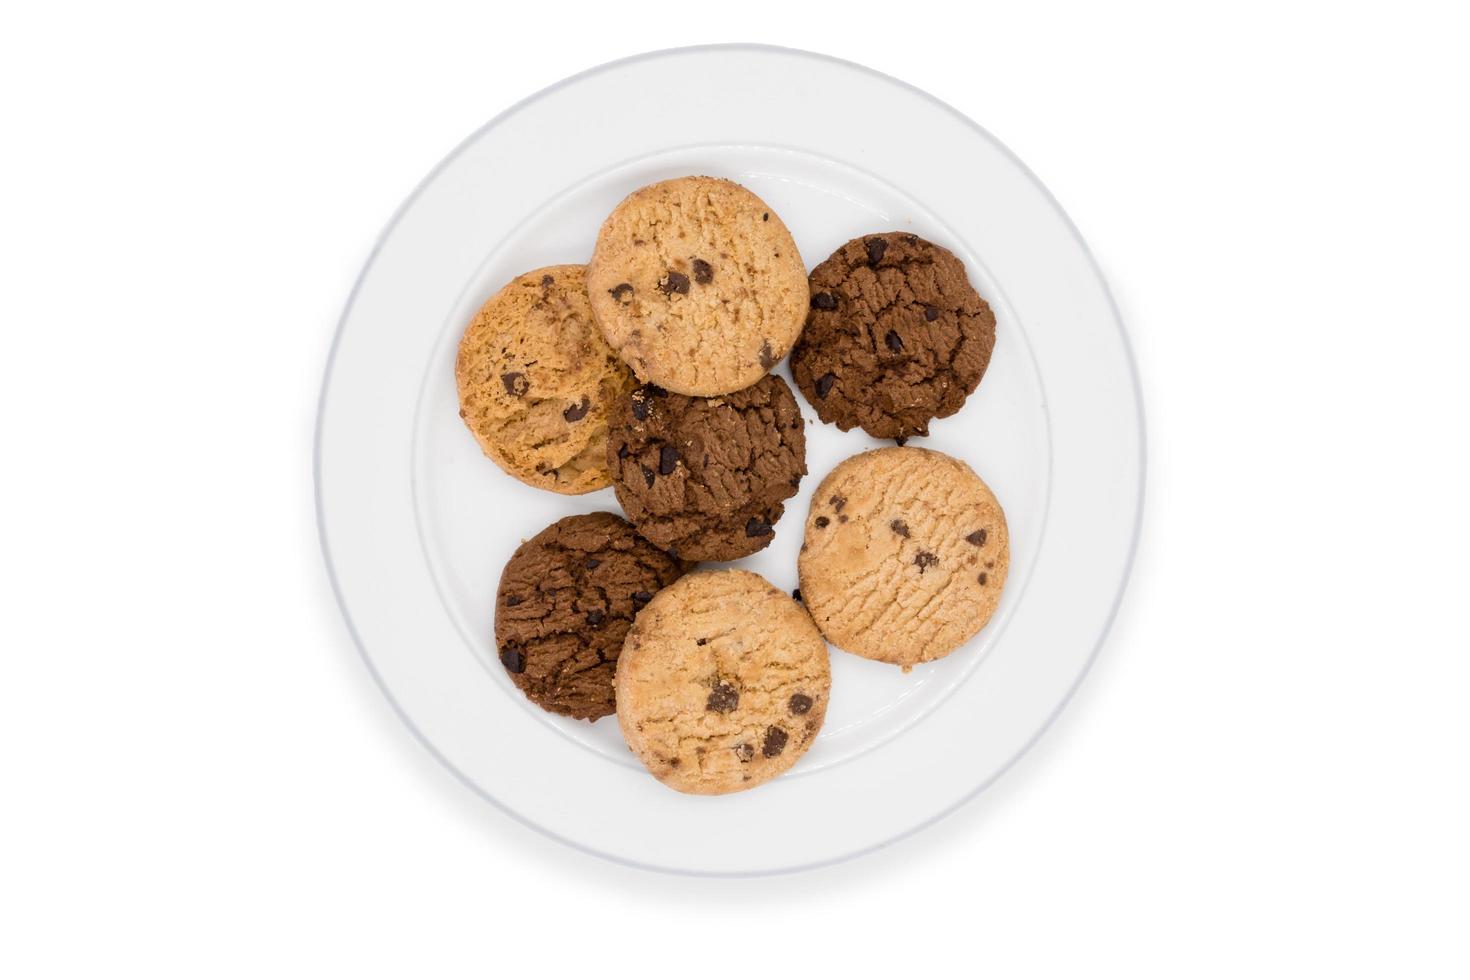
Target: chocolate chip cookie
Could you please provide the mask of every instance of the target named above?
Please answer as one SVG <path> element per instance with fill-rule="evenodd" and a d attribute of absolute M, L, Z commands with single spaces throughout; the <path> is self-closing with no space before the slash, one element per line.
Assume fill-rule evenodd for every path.
<path fill-rule="evenodd" d="M 455 364 L 461 415 L 484 452 L 510 475 L 534 487 L 566 494 L 581 494 L 607 486 L 611 478 L 606 465 L 607 410 L 634 386 L 633 376 L 595 327 L 587 294 L 584 266 L 566 265 L 541 268 L 517 277 L 483 305 L 463 335 Z"/>
<path fill-rule="evenodd" d="M 614 679 L 616 663 L 635 615 L 663 588 L 678 579 L 687 566 L 640 538 L 629 524 L 611 513 L 596 513 L 562 518 L 520 546 L 505 567 L 498 588 L 495 618 L 495 637 L 500 659 L 516 686 L 531 700 L 550 712 L 592 721 L 614 712 Z"/>
<path fill-rule="evenodd" d="M 732 181 L 708 177 L 686 177 L 653 184 L 632 193 L 605 219 L 587 273 L 593 311 L 606 339 L 632 367 L 639 379 L 678 393 L 707 396 L 729 393 L 752 385 L 788 352 L 801 330 L 807 307 L 806 269 L 787 228 L 759 197 Z"/>
<path fill-rule="evenodd" d="M 985 483 L 963 462 L 938 452 L 912 447 L 892 447 L 859 454 L 843 462 L 820 484 L 813 499 L 799 560 L 800 590 L 813 619 L 830 642 L 852 653 L 904 667 L 941 658 L 972 638 L 994 614 L 1007 576 L 1009 560 L 1007 523 L 1000 505 Z"/>
<path fill-rule="evenodd" d="M 948 250 L 911 234 L 893 232 L 852 239 L 814 269 L 810 278 L 810 307 L 804 331 L 792 354 L 791 367 L 795 382 L 822 419 L 846 431 L 858 425 L 873 437 L 899 439 L 928 434 L 929 421 L 957 413 L 984 375 L 994 347 L 996 319 L 989 306 L 970 285 L 962 262 Z"/>
<path fill-rule="evenodd" d="M 607 453 L 618 502 L 641 534 L 656 545 L 689 560 L 733 560 L 754 553 L 771 542 L 775 525 L 806 472 L 804 425 L 795 397 L 784 380 L 768 374 L 748 388 L 723 396 L 706 398 L 674 394 L 652 385 L 642 385 L 612 408 Z"/>
<path fill-rule="evenodd" d="M 788 770 L 809 747 L 824 720 L 831 683 L 827 647 L 804 609 L 755 573 L 731 569 L 690 574 L 659 594 L 638 616 L 626 639 L 616 676 L 618 721 L 629 746 L 655 777 L 680 793 L 721 794 L 752 788 Z"/>

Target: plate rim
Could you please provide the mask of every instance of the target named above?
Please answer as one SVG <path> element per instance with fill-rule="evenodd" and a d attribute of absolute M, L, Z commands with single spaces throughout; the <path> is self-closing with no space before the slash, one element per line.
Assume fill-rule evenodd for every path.
<path fill-rule="evenodd" d="M 336 324 L 321 377 L 312 440 L 313 497 L 319 546 L 337 608 L 358 652 L 384 697 L 418 742 L 465 786 L 520 824 L 583 853 L 628 866 L 670 874 L 730 878 L 790 874 L 849 861 L 904 840 L 946 818 L 976 798 L 1012 768 L 1052 726 L 1088 676 L 1110 635 L 1134 574 L 1146 507 L 1148 461 L 1147 416 L 1135 352 L 1114 294 L 1086 239 L 1052 192 L 1008 146 L 964 113 L 918 86 L 859 63 L 819 52 L 779 45 L 741 42 L 681 46 L 647 51 L 602 63 L 564 77 L 514 102 L 468 134 L 420 179 L 382 226 L 353 283 Z M 1060 700 L 1010 758 L 949 805 L 883 839 L 835 856 L 791 865 L 744 870 L 693 869 L 641 861 L 594 847 L 537 823 L 489 793 L 444 754 L 413 720 L 385 681 L 349 611 L 327 534 L 322 478 L 324 426 L 328 398 L 342 340 L 365 283 L 392 233 L 430 185 L 477 141 L 508 118 L 568 86 L 609 71 L 661 58 L 707 52 L 772 53 L 817 61 L 856 71 L 896 86 L 930 103 L 993 145 L 1046 200 L 1064 224 L 1094 276 L 1109 310 L 1125 366 L 1136 429 L 1138 458 L 1136 471 L 1137 493 L 1130 517 L 1132 526 L 1118 581 L 1093 645 Z"/>

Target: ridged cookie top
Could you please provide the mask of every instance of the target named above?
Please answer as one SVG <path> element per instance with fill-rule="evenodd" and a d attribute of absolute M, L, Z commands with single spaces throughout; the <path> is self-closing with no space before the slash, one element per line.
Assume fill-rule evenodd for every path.
<path fill-rule="evenodd" d="M 587 273 L 593 311 L 606 338 L 641 379 L 680 394 L 713 396 L 749 387 L 787 354 L 801 331 L 808 303 L 805 268 L 788 229 L 760 198 L 735 182 L 709 177 L 685 177 L 653 184 L 630 194 L 603 223 Z"/>
<path fill-rule="evenodd" d="M 651 385 L 640 386 L 611 412 L 608 451 L 618 501 L 639 532 L 655 544 L 691 560 L 734 560 L 755 553 L 773 541 L 774 526 L 784 512 L 784 501 L 795 494 L 806 471 L 804 427 L 797 401 L 784 379 L 767 374 L 749 388 L 725 395 L 706 398 L 671 394 Z"/>
<path fill-rule="evenodd" d="M 717 794 L 752 788 L 788 770 L 813 742 L 825 716 L 830 686 L 830 667 L 825 643 L 803 607 L 757 574 L 737 569 L 689 574 L 662 591 L 640 612 L 625 641 L 615 677 L 618 720 L 627 743 L 652 774 L 672 788 L 686 793 Z"/>
<path fill-rule="evenodd" d="M 996 316 L 968 281 L 963 263 L 946 249 L 911 234 L 893 232 L 852 239 L 814 269 L 810 278 L 811 307 L 803 333 L 791 356 L 793 379 L 824 422 L 836 423 L 844 432 L 858 425 L 873 437 L 902 439 L 928 433 L 929 421 L 956 413 L 984 376 L 995 344 Z"/>
<path fill-rule="evenodd" d="M 609 407 L 633 388 L 633 377 L 596 328 L 587 296 L 585 268 L 577 264 L 541 268 L 517 277 L 483 305 L 463 336 L 455 365 L 461 416 L 487 455 L 512 476 L 532 486 L 566 494 L 581 494 L 608 486 L 612 479 L 605 460 Z"/>
<path fill-rule="evenodd" d="M 1009 543 L 1004 513 L 990 489 L 966 464 L 943 453 L 912 447 L 864 452 L 843 462 L 820 484 L 813 498 L 799 561 L 800 586 L 806 606 L 825 637 L 838 647 L 867 658 L 908 667 L 945 656 L 976 634 L 996 610 L 1008 571 Z"/>

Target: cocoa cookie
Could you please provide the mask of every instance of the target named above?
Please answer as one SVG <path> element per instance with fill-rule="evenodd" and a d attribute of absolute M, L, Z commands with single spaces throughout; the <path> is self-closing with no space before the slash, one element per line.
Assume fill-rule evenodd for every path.
<path fill-rule="evenodd" d="M 813 742 L 824 719 L 831 684 L 827 647 L 803 607 L 754 573 L 733 569 L 690 574 L 659 594 L 638 616 L 626 639 L 616 678 L 619 725 L 630 748 L 655 776 L 670 787 L 684 793 L 719 794 L 752 788 L 788 770 Z"/>
<path fill-rule="evenodd" d="M 944 657 L 982 629 L 997 607 L 1009 568 L 1008 528 L 1000 504 L 983 481 L 964 462 L 931 450 L 893 447 L 862 453 L 843 462 L 820 484 L 813 499 L 799 560 L 800 589 L 807 608 L 827 639 L 848 652 L 904 667 Z"/>
<path fill-rule="evenodd" d="M 610 423 L 607 463 L 619 503 L 641 534 L 656 545 L 689 560 L 733 560 L 761 550 L 773 539 L 773 528 L 806 471 L 803 421 L 793 393 L 782 379 L 768 374 L 746 389 L 712 398 L 671 394 L 654 385 L 642 385 L 614 406 Z"/>
<path fill-rule="evenodd" d="M 962 262 L 948 250 L 910 234 L 891 232 L 851 240 L 813 270 L 810 279 L 810 307 L 804 332 L 792 353 L 791 368 L 796 383 L 822 419 L 846 431 L 858 425 L 873 437 L 899 439 L 928 434 L 928 422 L 957 413 L 983 376 L 994 348 L 996 319 L 989 306 L 970 285 Z"/>
<path fill-rule="evenodd" d="M 603 223 L 588 271 L 588 287 L 594 313 L 606 339 L 632 367 L 639 379 L 678 393 L 708 396 L 736 391 L 752 385 L 788 352 L 802 328 L 807 306 L 806 271 L 789 231 L 760 198 L 735 182 L 709 177 L 686 177 L 649 185 L 628 196 Z"/>
<path fill-rule="evenodd" d="M 517 277 L 483 305 L 463 335 L 455 367 L 462 417 L 486 454 L 510 475 L 534 487 L 567 494 L 581 494 L 607 486 L 611 478 L 606 466 L 607 410 L 635 384 L 630 371 L 608 345 L 594 323 L 586 291 L 584 266 L 565 265 L 541 268 Z"/>
<path fill-rule="evenodd" d="M 592 721 L 614 712 L 614 678 L 616 663 L 634 616 L 658 591 L 678 579 L 687 566 L 641 539 L 630 525 L 610 512 L 564 517 L 521 545 L 506 564 L 498 588 L 495 618 L 495 637 L 500 660 L 516 685 L 531 701 L 551 712 Z"/>

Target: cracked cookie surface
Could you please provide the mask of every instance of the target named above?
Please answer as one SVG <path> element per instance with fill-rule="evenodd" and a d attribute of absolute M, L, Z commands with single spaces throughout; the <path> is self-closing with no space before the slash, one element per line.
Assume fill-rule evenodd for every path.
<path fill-rule="evenodd" d="M 1008 530 L 1002 508 L 986 484 L 965 463 L 939 452 L 913 447 L 891 447 L 863 453 L 845 460 L 824 479 L 814 495 L 798 563 L 801 594 L 814 621 L 832 644 L 866 658 L 909 667 L 943 657 L 977 634 L 995 612 L 1007 576 L 1009 560 Z"/>
<path fill-rule="evenodd" d="M 657 595 L 639 615 L 627 637 L 617 670 L 618 721 L 628 745 L 653 775 L 672 788 L 684 793 L 719 794 L 753 788 L 788 770 L 813 742 L 824 720 L 831 682 L 827 647 L 803 607 L 755 573 L 732 569 L 689 574 Z"/>
<path fill-rule="evenodd" d="M 734 560 L 757 552 L 773 540 L 773 527 L 784 513 L 784 501 L 794 494 L 806 472 L 804 425 L 796 399 L 784 379 L 768 374 L 750 387 L 730 394 L 706 398 L 673 394 L 651 385 L 642 385 L 612 407 L 606 459 L 618 500 L 639 533 L 658 546 L 689 560 Z"/>
<path fill-rule="evenodd" d="M 548 711 L 591 721 L 614 712 L 614 679 L 617 661 L 635 614 L 661 590 L 679 578 L 686 566 L 639 537 L 628 523 L 610 512 L 564 517 L 521 545 L 505 567 L 498 587 L 495 617 L 495 637 L 499 658 L 514 683 L 529 699 Z"/>
<path fill-rule="evenodd" d="M 911 234 L 893 232 L 852 239 L 814 269 L 810 278 L 810 306 L 806 326 L 791 355 L 793 379 L 824 422 L 835 423 L 844 431 L 858 426 L 874 437 L 899 439 L 928 434 L 929 421 L 956 413 L 979 383 L 989 363 L 995 341 L 995 316 L 968 281 L 963 263 L 948 250 Z"/>
<path fill-rule="evenodd" d="M 759 197 L 733 181 L 708 177 L 685 177 L 653 184 L 635 191 L 621 202 L 602 225 L 588 270 L 588 288 L 594 314 L 605 337 L 640 379 L 678 393 L 707 396 L 729 393 L 752 385 L 788 352 L 803 327 L 808 303 L 805 267 L 787 227 Z"/>
<path fill-rule="evenodd" d="M 461 416 L 486 455 L 510 475 L 534 487 L 566 494 L 581 494 L 608 486 L 611 477 L 606 465 L 607 409 L 633 387 L 632 373 L 608 345 L 593 321 L 583 265 L 544 267 L 517 277 L 482 306 L 462 337 L 455 365 Z"/>

